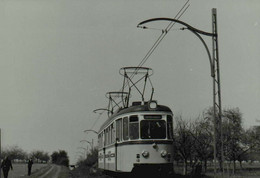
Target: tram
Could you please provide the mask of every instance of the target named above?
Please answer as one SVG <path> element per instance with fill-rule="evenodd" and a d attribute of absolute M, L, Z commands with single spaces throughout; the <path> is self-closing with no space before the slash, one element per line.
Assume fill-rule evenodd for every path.
<path fill-rule="evenodd" d="M 141 101 L 133 101 L 131 105 L 129 103 L 130 93 L 128 92 L 121 91 L 119 92 L 108 92 L 107 96 L 109 99 L 108 114 L 108 118 L 101 127 L 98 133 L 98 145 L 99 149 L 98 156 L 98 167 L 106 172 L 106 173 L 114 175 L 140 175 L 140 173 L 147 175 L 156 175 L 166 177 L 173 174 L 173 113 L 169 107 L 163 105 L 159 105 L 156 100 L 153 100 L 152 97 L 147 101 L 144 100 L 144 93 L 141 93 L 142 99 Z M 136 84 L 136 82 L 131 81 L 130 83 L 128 80 L 134 80 L 126 74 L 133 74 L 133 70 L 138 70 L 138 72 L 145 75 L 144 80 L 147 82 L 151 68 L 129 67 L 121 69 L 125 71 L 122 75 L 128 79 L 123 81 L 129 84 L 128 89 L 130 92 Z M 114 112 L 113 110 L 114 106 L 113 103 L 119 108 Z M 119 102 L 114 102 L 117 98 L 121 98 Z M 122 107 L 118 106 L 120 102 Z"/>

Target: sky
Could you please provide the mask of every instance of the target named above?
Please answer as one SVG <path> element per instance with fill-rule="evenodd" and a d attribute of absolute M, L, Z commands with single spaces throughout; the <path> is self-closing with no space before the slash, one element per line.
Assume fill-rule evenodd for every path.
<path fill-rule="evenodd" d="M 107 116 L 93 113 L 94 109 L 106 107 L 108 102 L 104 94 L 109 91 L 117 91 L 122 87 L 123 79 L 118 72 L 121 67 L 132 66 L 137 66 L 161 34 L 161 30 L 145 30 L 136 27 L 139 22 L 152 18 L 161 17 L 174 18 L 186 1 L 181 0 L 45 0 L 1 0 L 0 5 L 0 78 L 0 123 L 2 143 L 3 148 L 16 145 L 28 152 L 35 150 L 42 150 L 51 153 L 58 150 L 67 150 L 71 164 L 75 163 L 88 144 L 80 140 L 97 141 L 97 135 L 93 133 L 85 133 L 82 131 L 92 128 L 97 131 Z M 190 6 L 180 19 L 194 27 L 207 32 L 212 32 L 211 8 L 217 8 L 217 14 L 222 101 L 223 108 L 233 108 L 238 107 L 243 115 L 243 124 L 245 128 L 260 124 L 255 121 L 260 118 L 260 41 L 260 2 L 256 0 L 189 0 Z M 181 26 L 175 25 L 144 65 L 153 69 L 155 74 L 151 77 L 155 91 L 154 98 L 161 104 L 169 106 L 173 111 L 175 115 L 181 115 L 186 119 L 194 119 L 206 109 L 212 105 L 212 80 L 210 76 L 209 60 L 204 47 L 195 35 L 186 30 L 178 30 Z M 167 26 L 168 22 L 147 23 L 150 28 L 161 29 Z M 204 37 L 210 49 L 212 42 L 210 37 Z"/>

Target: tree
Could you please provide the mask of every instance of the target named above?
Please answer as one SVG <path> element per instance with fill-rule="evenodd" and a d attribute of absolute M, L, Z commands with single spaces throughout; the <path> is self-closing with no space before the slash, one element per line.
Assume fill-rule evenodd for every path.
<path fill-rule="evenodd" d="M 31 158 L 36 159 L 36 162 L 47 162 L 51 159 L 50 158 L 48 153 L 40 150 L 35 150 L 31 152 L 30 155 Z"/>
<path fill-rule="evenodd" d="M 87 154 L 86 165 L 91 167 L 92 166 L 96 164 L 97 164 L 98 160 L 98 149 L 96 148 L 92 149 L 91 148 L 91 152 Z"/>
<path fill-rule="evenodd" d="M 59 158 L 59 154 L 56 150 L 55 152 L 53 152 L 51 156 L 52 162 L 53 163 L 57 163 Z"/>
<path fill-rule="evenodd" d="M 247 137 L 245 138 L 245 142 L 248 144 L 252 151 L 256 151 L 260 150 L 260 126 L 254 126 L 252 127 L 247 130 L 246 131 L 246 135 Z"/>
<path fill-rule="evenodd" d="M 43 155 L 42 160 L 43 161 L 47 163 L 50 159 L 50 157 L 48 153 L 46 151 Z"/>
<path fill-rule="evenodd" d="M 220 132 L 220 119 L 217 117 L 215 122 L 213 115 L 213 110 L 214 109 L 210 108 L 204 111 L 202 117 L 198 117 L 194 122 L 187 122 L 183 120 L 181 116 L 176 117 L 176 126 L 174 136 L 175 142 L 174 140 L 175 158 L 180 157 L 184 164 L 184 174 L 187 174 L 187 163 L 190 159 L 190 166 L 193 168 L 197 161 L 203 161 L 205 172 L 207 169 L 207 161 L 213 158 L 213 145 L 214 125 L 214 121 L 216 125 L 216 135 L 217 157 L 219 160 L 219 166 L 221 170 L 223 166 L 221 159 L 221 144 L 223 141 L 224 149 L 224 153 L 225 159 L 233 162 L 233 169 L 235 172 L 236 166 L 235 162 L 237 159 L 241 163 L 248 155 L 248 151 L 252 148 L 260 148 L 260 127 L 256 130 L 245 131 L 242 126 L 242 114 L 238 108 L 230 108 L 223 110 L 222 121 L 222 131 L 223 136 L 221 141 Z M 252 141 L 254 140 L 259 140 L 256 142 Z"/>
<path fill-rule="evenodd" d="M 200 160 L 204 162 L 204 169 L 206 173 L 207 167 L 207 162 L 208 160 L 213 158 L 213 149 L 212 140 L 213 136 L 211 130 L 212 132 L 212 127 L 209 120 L 203 116 L 202 118 L 198 118 L 193 124 L 193 129 L 191 132 L 192 135 L 195 140 L 194 145 L 193 145 L 196 157 Z"/>
<path fill-rule="evenodd" d="M 82 158 L 82 157 L 78 160 L 77 165 L 76 171 L 74 170 L 75 171 L 74 174 L 78 174 L 74 176 L 76 177 L 80 177 L 80 175 L 83 175 L 87 177 L 103 177 L 102 174 L 101 170 L 97 169 L 98 159 L 98 147 L 91 149 L 90 153 L 87 154 L 87 158 L 85 159 Z"/>
<path fill-rule="evenodd" d="M 219 160 L 220 168 L 221 170 L 223 166 L 221 161 L 221 147 L 222 141 L 224 146 L 223 149 L 224 155 L 224 159 L 231 161 L 233 161 L 233 169 L 235 172 L 235 161 L 239 159 L 241 163 L 244 158 L 245 160 L 246 153 L 249 149 L 248 150 L 248 145 L 244 142 L 245 138 L 245 132 L 242 126 L 242 114 L 239 109 L 240 108 L 232 108 L 224 109 L 222 113 L 222 139 L 224 140 L 221 140 L 221 136 L 220 119 L 218 118 L 217 117 L 215 122 L 213 116 L 213 115 L 213 108 L 208 108 L 205 113 L 204 111 L 206 118 L 208 118 L 211 122 L 212 128 L 213 128 L 214 122 L 216 123 L 216 135 L 217 157 Z M 214 130 L 212 129 L 212 133 Z"/>
<path fill-rule="evenodd" d="M 30 155 L 32 158 L 36 159 L 37 163 L 38 163 L 41 158 L 42 158 L 44 153 L 42 152 L 44 151 L 36 150 L 34 151 L 32 151 Z"/>
<path fill-rule="evenodd" d="M 63 165 L 68 167 L 69 165 L 69 161 L 68 157 L 67 152 L 63 150 L 59 150 L 57 153 L 57 151 L 53 152 L 52 156 L 51 154 L 52 162 L 52 163 L 60 165 Z"/>
<path fill-rule="evenodd" d="M 246 159 L 253 161 L 253 160 L 257 160 L 260 161 L 260 126 L 253 126 L 245 131 L 245 135 L 243 139 L 244 144 L 247 145 L 248 149 L 248 152 L 245 154 L 249 157 Z"/>
<path fill-rule="evenodd" d="M 179 154 L 184 164 L 183 169 L 183 174 L 186 175 L 187 173 L 187 169 L 188 163 L 187 165 L 188 160 L 192 160 L 192 156 L 194 145 L 195 140 L 192 135 L 190 131 L 191 129 L 191 124 L 183 120 L 181 116 L 177 116 L 179 117 L 176 117 L 176 126 L 174 134 L 174 148 L 177 152 L 178 156 Z"/>
<path fill-rule="evenodd" d="M 203 112 L 204 117 L 209 121 L 211 128 L 212 140 L 214 140 L 214 135 L 215 137 L 215 143 L 212 143 L 212 145 L 216 144 L 216 158 L 217 158 L 219 162 L 219 166 L 222 171 L 223 165 L 221 157 L 221 147 L 222 143 L 221 136 L 220 119 L 219 117 L 214 118 L 214 109 L 215 108 L 211 107 L 207 109 Z M 216 111 L 217 113 L 219 112 L 217 111 Z M 214 131 L 215 128 L 215 133 Z M 212 148 L 214 149 L 214 147 Z M 214 150 L 212 151 L 214 152 Z M 214 158 L 214 155 L 213 156 Z"/>
<path fill-rule="evenodd" d="M 17 146 L 13 146 L 9 147 L 3 150 L 2 155 L 3 158 L 7 156 L 9 156 L 10 159 L 15 160 L 15 159 L 18 160 L 25 160 L 27 158 L 27 154 L 24 150 Z"/>
<path fill-rule="evenodd" d="M 233 173 L 235 172 L 236 166 L 235 161 L 238 160 L 242 161 L 241 159 L 243 154 L 248 150 L 248 147 L 244 144 L 242 139 L 244 134 L 244 131 L 242 127 L 242 114 L 239 109 L 240 108 L 234 108 L 232 109 L 225 109 L 223 112 L 223 125 L 222 123 L 223 129 L 223 137 L 225 148 L 224 146 L 225 153 L 225 157 L 231 161 L 233 161 Z"/>

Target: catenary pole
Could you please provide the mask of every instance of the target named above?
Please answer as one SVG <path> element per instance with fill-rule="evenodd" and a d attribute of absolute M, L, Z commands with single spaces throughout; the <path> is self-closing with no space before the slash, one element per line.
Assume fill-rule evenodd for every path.
<path fill-rule="evenodd" d="M 217 11 L 214 7 L 212 10 L 212 30 L 213 34 L 217 34 L 215 36 L 212 36 L 212 42 L 213 42 L 212 46 L 213 50 L 212 52 L 213 54 L 212 58 L 215 71 L 214 83 L 215 89 L 214 95 L 215 100 L 214 105 L 214 109 L 216 114 L 214 115 L 215 119 L 215 121 L 218 120 L 218 125 L 214 128 L 217 128 L 220 133 L 216 133 L 219 135 L 220 135 L 220 154 L 221 158 L 220 159 L 222 176 L 224 176 L 224 161 L 223 136 L 222 119 L 222 115 L 221 96 L 221 91 L 220 78 L 219 59 L 218 37 L 217 35 L 218 34 L 217 29 Z"/>
<path fill-rule="evenodd" d="M 212 33 L 207 32 L 197 29 L 182 21 L 176 19 L 166 18 L 157 18 L 149 19 L 139 23 L 139 24 L 136 26 L 144 29 L 148 28 L 144 26 L 142 27 L 143 24 L 154 21 L 170 21 L 184 25 L 187 28 L 182 28 L 182 30 L 187 29 L 194 33 L 201 41 L 203 44 L 207 52 L 209 59 L 210 65 L 211 75 L 213 82 L 213 123 L 214 127 L 213 132 L 214 164 L 214 177 L 216 177 L 216 173 L 217 171 L 216 167 L 217 153 L 217 142 L 220 134 L 220 148 L 221 156 L 220 163 L 222 170 L 222 176 L 224 175 L 223 158 L 224 160 L 223 148 L 223 144 L 222 123 L 222 115 L 221 100 L 220 79 L 219 61 L 219 57 L 218 52 L 219 54 L 218 45 L 217 20 L 217 12 L 216 8 L 212 8 Z M 207 46 L 207 45 L 201 36 L 202 35 L 208 36 L 212 37 L 212 57 L 211 55 Z"/>

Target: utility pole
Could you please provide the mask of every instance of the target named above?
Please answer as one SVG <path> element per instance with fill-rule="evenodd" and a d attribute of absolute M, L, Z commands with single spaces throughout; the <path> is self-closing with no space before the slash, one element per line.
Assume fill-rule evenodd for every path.
<path fill-rule="evenodd" d="M 212 55 L 212 63 L 214 71 L 213 84 L 213 104 L 214 120 L 215 128 L 214 132 L 215 134 L 214 139 L 218 138 L 217 135 L 219 136 L 220 131 L 220 144 L 221 162 L 222 176 L 224 176 L 224 157 L 223 142 L 223 138 L 222 119 L 222 115 L 221 96 L 220 77 L 219 60 L 218 40 L 217 25 L 217 12 L 215 8 L 213 8 L 212 11 L 212 33 L 216 35 L 212 35 L 212 50 L 213 48 Z M 216 141 L 215 139 L 214 150 L 214 161 L 216 161 L 216 149 L 217 151 L 216 144 L 217 146 Z M 214 168 L 215 173 L 216 172 L 216 168 Z M 219 121 L 216 123 L 217 119 Z M 219 131 L 218 133 L 217 130 L 219 130 Z"/>
<path fill-rule="evenodd" d="M 216 169 L 217 151 L 217 141 L 221 140 L 220 141 L 220 145 L 221 159 L 220 158 L 222 176 L 224 176 L 224 168 L 223 163 L 224 159 L 223 146 L 222 120 L 221 96 L 220 83 L 219 57 L 218 43 L 217 22 L 217 12 L 216 8 L 212 8 L 212 33 L 206 32 L 195 28 L 184 22 L 177 19 L 165 18 L 157 18 L 149 19 L 139 23 L 137 26 L 138 28 L 149 29 L 145 26 L 142 26 L 143 24 L 148 23 L 154 21 L 169 21 L 180 24 L 185 26 L 187 28 L 181 28 L 181 30 L 185 30 L 186 29 L 190 31 L 198 37 L 204 46 L 208 55 L 210 64 L 211 74 L 212 79 L 213 83 L 213 122 L 214 126 L 213 135 L 214 160 L 214 177 L 216 177 L 217 167 Z M 211 54 L 206 43 L 204 40 L 201 36 L 201 35 L 208 36 L 212 37 L 212 52 Z M 162 31 L 162 32 L 167 34 L 167 29 Z"/>

